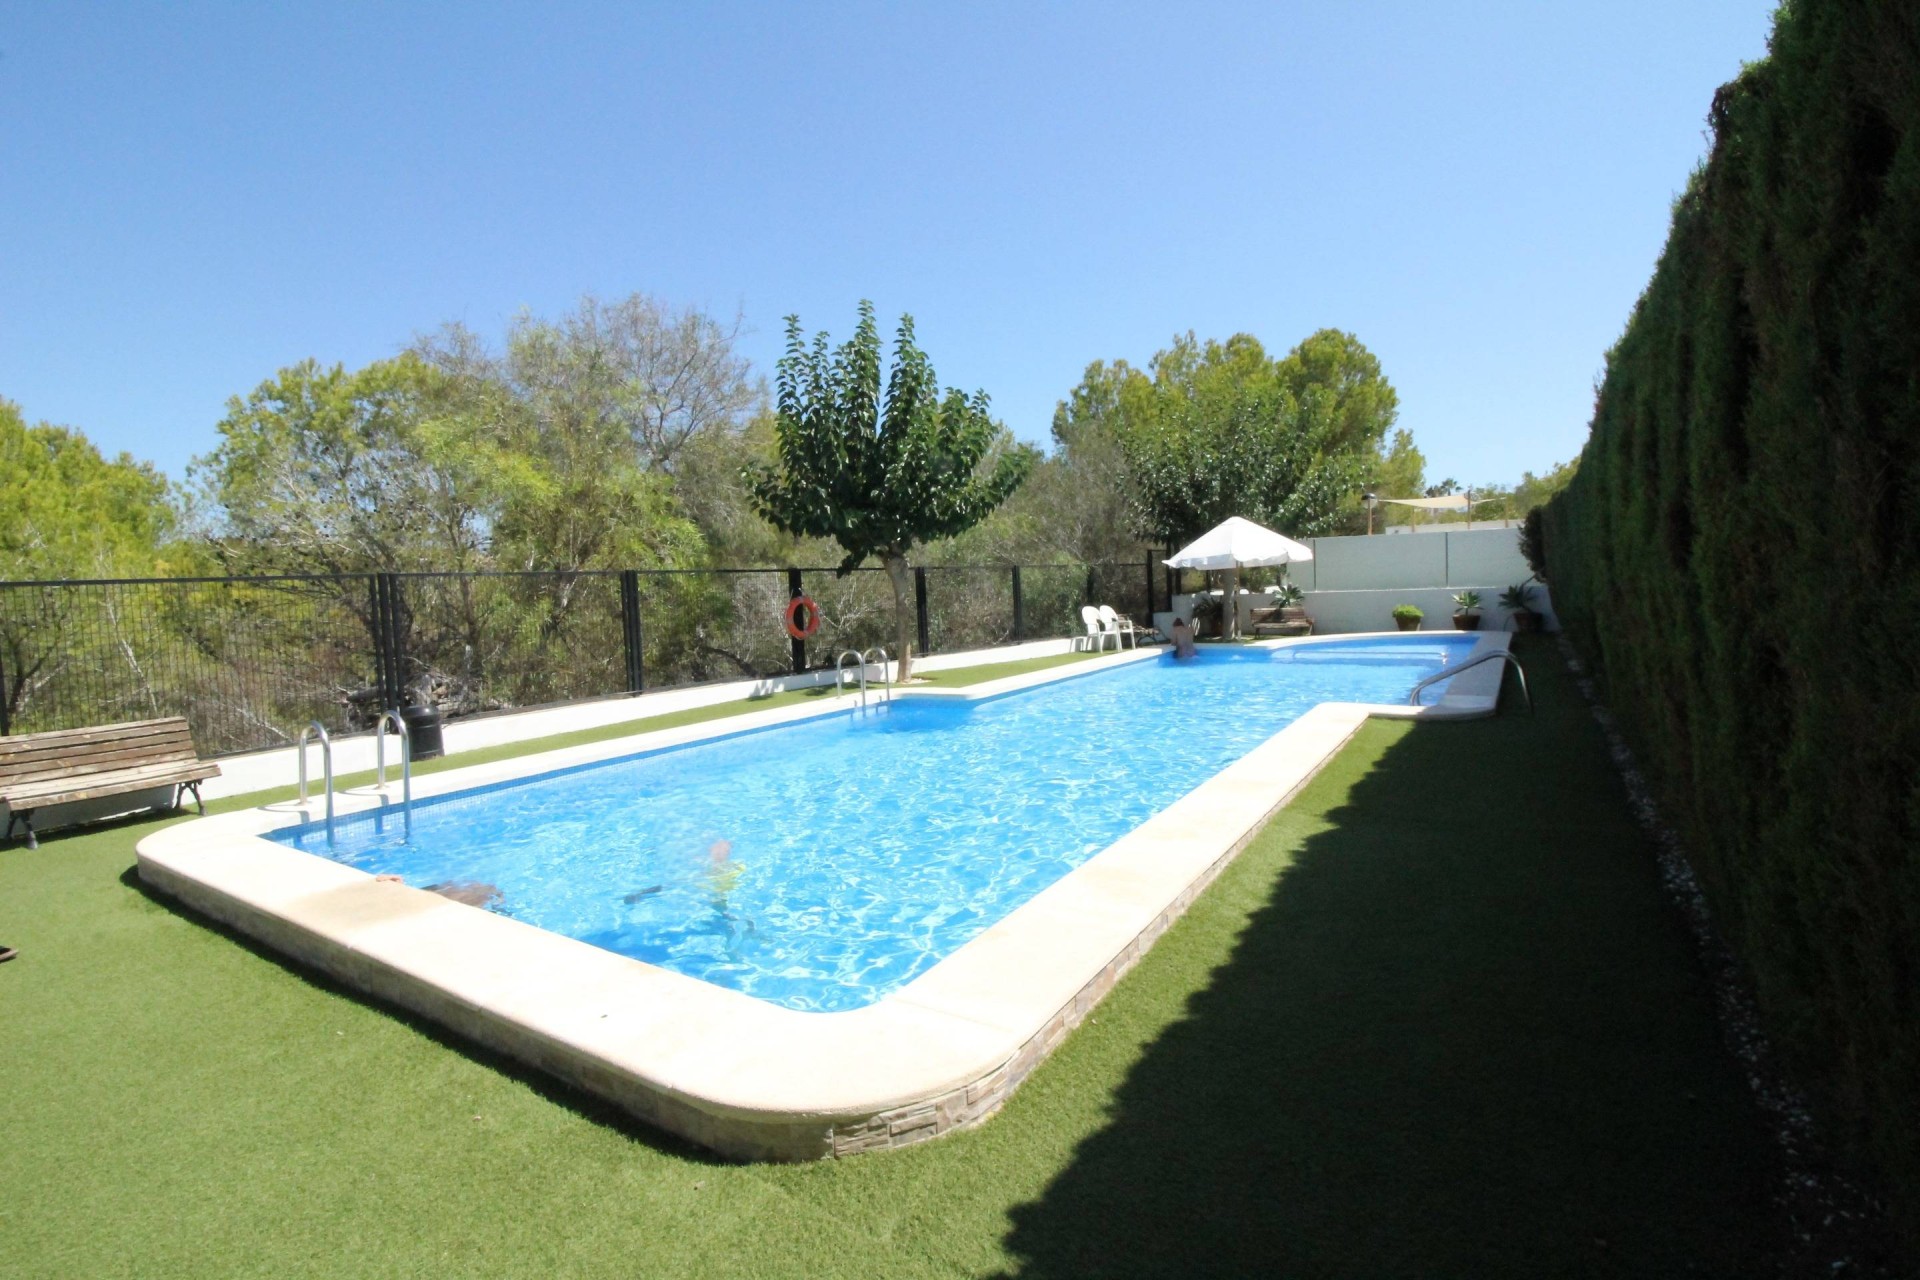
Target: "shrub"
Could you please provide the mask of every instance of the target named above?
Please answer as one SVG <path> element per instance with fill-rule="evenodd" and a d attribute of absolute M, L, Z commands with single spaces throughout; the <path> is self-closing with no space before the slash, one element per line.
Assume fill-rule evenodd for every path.
<path fill-rule="evenodd" d="M 1920 701 L 1914 690 L 1920 611 L 1920 343 L 1920 30 L 1904 0 L 1782 5 L 1768 58 L 1719 91 L 1711 105 L 1712 155 L 1676 204 L 1667 248 L 1608 361 L 1577 477 L 1526 532 L 1530 559 L 1544 548 L 1559 615 L 1594 667 L 1687 844 L 1728 940 L 1751 968 L 1764 1016 L 1845 1147 L 1883 1174 L 1895 1222 L 1916 1255 L 1920 1237 Z"/>
<path fill-rule="evenodd" d="M 1424 612 L 1415 605 L 1397 605 L 1391 610 L 1392 617 L 1398 620 L 1404 619 L 1409 620 L 1420 620 L 1424 618 Z"/>

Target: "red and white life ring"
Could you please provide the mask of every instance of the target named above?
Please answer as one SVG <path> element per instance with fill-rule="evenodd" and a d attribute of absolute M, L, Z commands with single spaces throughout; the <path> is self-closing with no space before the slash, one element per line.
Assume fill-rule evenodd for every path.
<path fill-rule="evenodd" d="M 789 635 L 796 640 L 804 640 L 814 635 L 820 627 L 820 611 L 814 601 L 809 597 L 801 595 L 791 599 L 785 613 L 785 627 Z M 802 609 L 806 610 L 804 625 L 796 621 L 796 616 Z"/>

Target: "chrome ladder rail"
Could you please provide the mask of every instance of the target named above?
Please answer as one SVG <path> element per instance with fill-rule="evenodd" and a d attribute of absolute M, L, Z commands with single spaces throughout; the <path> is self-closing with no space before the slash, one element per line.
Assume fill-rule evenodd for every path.
<path fill-rule="evenodd" d="M 411 782 L 410 778 L 411 752 L 410 732 L 398 710 L 389 709 L 382 712 L 375 726 L 377 773 L 376 788 L 383 792 L 386 784 L 385 746 L 387 725 L 391 723 L 402 740 L 401 757 L 403 792 L 403 823 L 405 840 L 411 841 Z"/>
<path fill-rule="evenodd" d="M 330 847 L 334 844 L 334 812 L 333 773 L 329 735 L 323 725 L 316 720 L 301 730 L 298 740 L 299 771 L 298 776 L 298 803 L 304 809 L 308 800 L 308 767 L 307 746 L 312 737 L 317 734 L 323 754 L 323 780 L 325 789 L 327 842 Z"/>
<path fill-rule="evenodd" d="M 1449 679 L 1471 668 L 1486 662 L 1505 659 L 1515 669 L 1529 716 L 1534 710 L 1523 667 L 1518 660 L 1508 650 L 1493 650 L 1474 657 L 1463 663 L 1445 668 L 1419 681 L 1410 693 L 1407 705 L 1419 705 L 1420 694 L 1428 687 L 1443 680 Z M 1496 690 L 1495 700 L 1497 708 L 1498 694 Z"/>
<path fill-rule="evenodd" d="M 894 681 L 888 667 L 890 660 L 887 650 L 881 645 L 860 654 L 863 674 L 862 682 L 864 687 L 865 683 L 864 670 L 870 659 L 869 655 L 877 653 L 879 657 L 879 665 L 881 672 L 881 678 L 885 691 L 885 701 L 890 704 Z"/>
<path fill-rule="evenodd" d="M 864 707 L 867 700 L 867 684 L 864 653 L 849 650 L 841 653 L 836 662 L 836 700 L 845 691 L 844 676 L 846 660 L 850 658 L 855 659 L 860 705 Z"/>

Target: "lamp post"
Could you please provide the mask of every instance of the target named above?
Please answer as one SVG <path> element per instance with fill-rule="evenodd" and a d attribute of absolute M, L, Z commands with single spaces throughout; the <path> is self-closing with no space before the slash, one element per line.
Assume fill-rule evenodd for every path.
<path fill-rule="evenodd" d="M 1368 528 L 1367 532 L 1369 536 L 1373 535 L 1374 510 L 1378 500 L 1376 495 L 1370 491 L 1363 494 L 1363 499 L 1367 505 L 1368 517 Z"/>

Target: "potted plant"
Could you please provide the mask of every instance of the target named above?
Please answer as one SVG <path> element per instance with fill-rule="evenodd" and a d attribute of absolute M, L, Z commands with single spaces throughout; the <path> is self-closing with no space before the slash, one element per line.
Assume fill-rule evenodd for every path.
<path fill-rule="evenodd" d="M 1309 621 L 1304 605 L 1304 592 L 1298 585 L 1288 581 L 1282 581 L 1274 590 L 1273 606 L 1279 609 L 1279 618 L 1284 622 L 1295 623 Z"/>
<path fill-rule="evenodd" d="M 1509 612 L 1513 628 L 1516 632 L 1529 633 L 1539 631 L 1542 616 L 1530 606 L 1536 588 L 1525 582 L 1509 586 L 1502 594 L 1499 602 L 1501 607 Z"/>
<path fill-rule="evenodd" d="M 1297 585 L 1283 580 L 1271 589 L 1273 604 L 1254 610 L 1251 619 L 1252 629 L 1254 636 L 1292 636 L 1312 634 L 1313 625 L 1304 607 L 1304 593 Z"/>
<path fill-rule="evenodd" d="M 1208 592 L 1201 592 L 1192 598 L 1191 610 L 1193 626 L 1196 637 L 1222 634 L 1219 624 L 1223 611 L 1223 598 Z"/>
<path fill-rule="evenodd" d="M 1466 590 L 1452 596 L 1456 607 L 1452 620 L 1455 630 L 1472 631 L 1479 628 L 1481 617 L 1479 611 L 1481 603 L 1480 593 L 1473 590 Z"/>
<path fill-rule="evenodd" d="M 1414 631 L 1420 629 L 1425 613 L 1415 605 L 1400 605 L 1393 608 L 1392 615 L 1400 631 Z"/>

